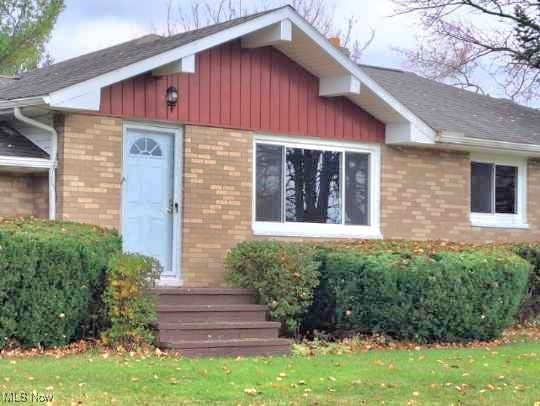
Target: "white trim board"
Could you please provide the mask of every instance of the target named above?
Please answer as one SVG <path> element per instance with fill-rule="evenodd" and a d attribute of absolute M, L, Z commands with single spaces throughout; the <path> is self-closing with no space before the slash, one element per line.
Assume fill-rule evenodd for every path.
<path fill-rule="evenodd" d="M 507 141 L 489 140 L 471 137 L 465 137 L 464 135 L 450 132 L 441 132 L 437 137 L 436 142 L 436 146 L 444 147 L 446 149 L 450 149 L 464 151 L 469 151 L 487 154 L 502 154 L 506 156 L 512 155 L 521 156 L 540 157 L 540 145 L 508 142 Z"/>
<path fill-rule="evenodd" d="M 25 168 L 31 168 L 48 169 L 53 166 L 52 161 L 48 159 L 36 158 L 31 158 L 8 156 L 0 156 L 0 166 L 20 167 Z"/>

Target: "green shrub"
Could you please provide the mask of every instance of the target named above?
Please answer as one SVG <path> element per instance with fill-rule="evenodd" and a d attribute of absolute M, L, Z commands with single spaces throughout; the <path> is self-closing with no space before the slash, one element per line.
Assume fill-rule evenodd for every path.
<path fill-rule="evenodd" d="M 532 267 L 529 278 L 528 289 L 526 296 L 520 309 L 519 316 L 520 321 L 525 322 L 527 321 L 540 320 L 540 245 L 532 244 L 517 244 L 513 247 L 513 251 L 518 255 L 528 261 Z"/>
<path fill-rule="evenodd" d="M 328 253 L 326 270 L 330 292 L 335 293 L 335 328 L 371 333 L 383 333 L 398 339 L 414 340 L 420 342 L 486 340 L 499 336 L 503 329 L 511 324 L 518 310 L 526 288 L 530 265 L 522 259 L 505 251 L 441 252 L 431 255 L 414 255 L 383 252 L 361 253 L 354 249 Z"/>
<path fill-rule="evenodd" d="M 315 252 L 313 248 L 299 244 L 270 241 L 254 241 L 242 243 L 228 252 L 225 263 L 227 271 L 226 280 L 233 286 L 252 289 L 255 291 L 258 303 L 269 305 L 270 316 L 273 320 L 280 321 L 287 332 L 292 332 L 297 328 L 299 319 L 313 300 L 313 292 L 318 283 L 319 275 L 318 269 L 319 265 L 314 256 Z"/>
<path fill-rule="evenodd" d="M 115 232 L 101 229 L 93 226 L 62 222 L 52 222 L 34 219 L 8 219 L 0 222 L 0 348 L 10 344 L 17 344 L 23 346 L 56 346 L 66 344 L 75 339 L 94 335 L 103 328 L 106 320 L 101 301 L 108 258 L 121 249 L 120 239 Z"/>
<path fill-rule="evenodd" d="M 153 286 L 161 271 L 158 262 L 152 258 L 132 254 L 122 255 L 118 254 L 111 258 L 107 277 L 107 285 L 104 298 L 108 310 L 111 326 L 102 336 L 104 343 L 106 344 L 131 348 L 146 344 L 150 344 L 154 341 L 154 337 L 151 326 L 157 319 L 156 310 L 156 296 L 152 291 Z"/>

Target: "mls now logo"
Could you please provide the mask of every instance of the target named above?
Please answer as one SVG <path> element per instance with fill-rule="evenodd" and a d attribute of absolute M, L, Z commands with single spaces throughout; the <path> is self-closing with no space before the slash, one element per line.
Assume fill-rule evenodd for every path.
<path fill-rule="evenodd" d="M 3 402 L 8 403 L 48 403 L 52 402 L 54 398 L 53 394 L 42 393 L 21 391 L 18 392 L 12 391 L 8 392 L 4 392 L 2 398 Z"/>

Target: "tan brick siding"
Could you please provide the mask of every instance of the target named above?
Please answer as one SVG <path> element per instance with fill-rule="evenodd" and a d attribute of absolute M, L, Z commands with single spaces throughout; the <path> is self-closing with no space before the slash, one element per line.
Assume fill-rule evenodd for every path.
<path fill-rule="evenodd" d="M 252 132 L 197 126 L 185 126 L 184 131 L 181 276 L 185 286 L 223 286 L 223 261 L 226 251 L 241 241 L 254 238 L 251 231 L 252 201 Z M 529 230 L 515 230 L 471 227 L 469 223 L 469 197 L 470 165 L 468 153 L 382 146 L 381 203 L 381 218 L 382 232 L 385 238 L 438 239 L 466 241 L 540 240 L 540 161 L 530 160 L 528 166 L 528 216 Z M 58 186 L 58 218 L 118 228 L 120 224 L 122 129 L 121 120 L 100 117 L 68 114 L 60 131 Z"/>
<path fill-rule="evenodd" d="M 223 284 L 223 261 L 226 251 L 238 243 L 251 237 L 251 200 L 252 140 L 251 133 L 247 132 L 204 127 L 186 126 L 184 138 L 183 230 L 182 275 L 185 286 L 215 286 Z"/>
<path fill-rule="evenodd" d="M 382 146 L 381 205 L 381 227 L 384 238 L 434 239 L 439 240 L 486 242 L 497 241 L 523 241 L 540 240 L 540 161 L 529 160 L 527 193 L 528 197 L 528 216 L 529 229 L 506 229 L 478 227 L 472 227 L 469 222 L 470 204 L 470 158 L 468 153 L 422 149 Z"/>
<path fill-rule="evenodd" d="M 63 122 L 59 126 L 59 135 L 57 183 L 57 211 L 59 219 L 94 224 L 105 227 L 120 228 L 120 197 L 122 138 L 122 121 L 117 119 L 77 114 L 65 114 Z"/>
<path fill-rule="evenodd" d="M 35 175 L 4 173 L 0 173 L 0 217 L 29 216 L 44 218 L 48 218 L 48 179 L 47 175 Z"/>
<path fill-rule="evenodd" d="M 434 239 L 481 242 L 535 240 L 540 239 L 540 161 L 530 160 L 528 166 L 528 230 L 471 227 L 469 220 L 470 198 L 469 194 L 470 164 L 468 153 L 422 149 L 381 146 L 381 227 L 384 238 L 405 239 Z M 255 238 L 251 232 L 252 133 L 203 127 L 187 126 L 185 131 L 183 240 L 182 265 L 183 278 L 185 286 L 215 286 L 223 284 L 223 259 L 227 250 L 239 241 Z"/>

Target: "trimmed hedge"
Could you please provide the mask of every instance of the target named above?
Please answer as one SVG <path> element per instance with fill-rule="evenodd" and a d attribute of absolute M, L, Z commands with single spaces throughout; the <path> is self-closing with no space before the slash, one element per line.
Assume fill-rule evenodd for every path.
<path fill-rule="evenodd" d="M 330 289 L 335 293 L 335 328 L 372 333 L 383 333 L 395 338 L 421 342 L 487 340 L 495 338 L 512 323 L 517 313 L 527 286 L 530 265 L 518 256 L 510 255 L 505 251 L 486 252 L 442 252 L 430 257 L 421 255 L 415 256 L 387 253 L 363 254 L 356 252 L 337 252 L 328 254 L 327 269 Z"/>
<path fill-rule="evenodd" d="M 520 309 L 519 318 L 521 322 L 536 321 L 540 321 L 540 245 L 532 244 L 517 244 L 511 247 L 514 253 L 528 261 L 532 267 L 529 278 L 528 289 L 525 299 Z"/>
<path fill-rule="evenodd" d="M 350 241 L 330 244 L 316 245 L 269 241 L 260 241 L 241 244 L 229 252 L 226 262 L 230 275 L 228 280 L 232 285 L 255 289 L 259 292 L 271 291 L 271 295 L 259 294 L 258 301 L 273 307 L 282 298 L 286 304 L 301 301 L 291 312 L 287 305 L 280 307 L 281 317 L 273 317 L 277 320 L 292 319 L 295 327 L 302 316 L 301 329 L 305 335 L 317 330 L 331 333 L 352 332 L 383 333 L 399 339 L 415 340 L 419 342 L 485 340 L 496 337 L 513 322 L 525 295 L 531 265 L 511 251 L 526 257 L 515 245 L 479 245 L 433 242 L 391 241 Z M 295 292 L 295 280 L 287 278 L 288 259 L 291 255 L 302 259 L 294 262 L 295 274 L 310 275 L 309 283 L 300 283 L 302 298 Z M 529 262 L 538 261 L 537 252 L 529 247 L 526 251 L 530 256 Z M 313 264 L 319 264 L 318 270 L 313 270 Z M 283 257 L 283 250 L 291 254 Z"/>
<path fill-rule="evenodd" d="M 225 259 L 226 279 L 233 286 L 252 289 L 255 291 L 258 303 L 268 304 L 271 319 L 281 321 L 285 332 L 292 333 L 297 329 L 299 321 L 306 309 L 312 302 L 314 290 L 318 284 L 319 276 L 319 265 L 314 256 L 315 252 L 314 248 L 298 244 L 267 241 L 253 241 L 242 243 L 230 251 Z"/>
<path fill-rule="evenodd" d="M 12 344 L 24 346 L 54 346 L 63 345 L 81 337 L 94 336 L 107 325 L 107 316 L 101 299 L 105 285 L 105 274 L 109 257 L 121 250 L 121 241 L 116 232 L 101 229 L 93 226 L 62 222 L 52 222 L 34 219 L 10 219 L 0 222 L 0 348 Z"/>

